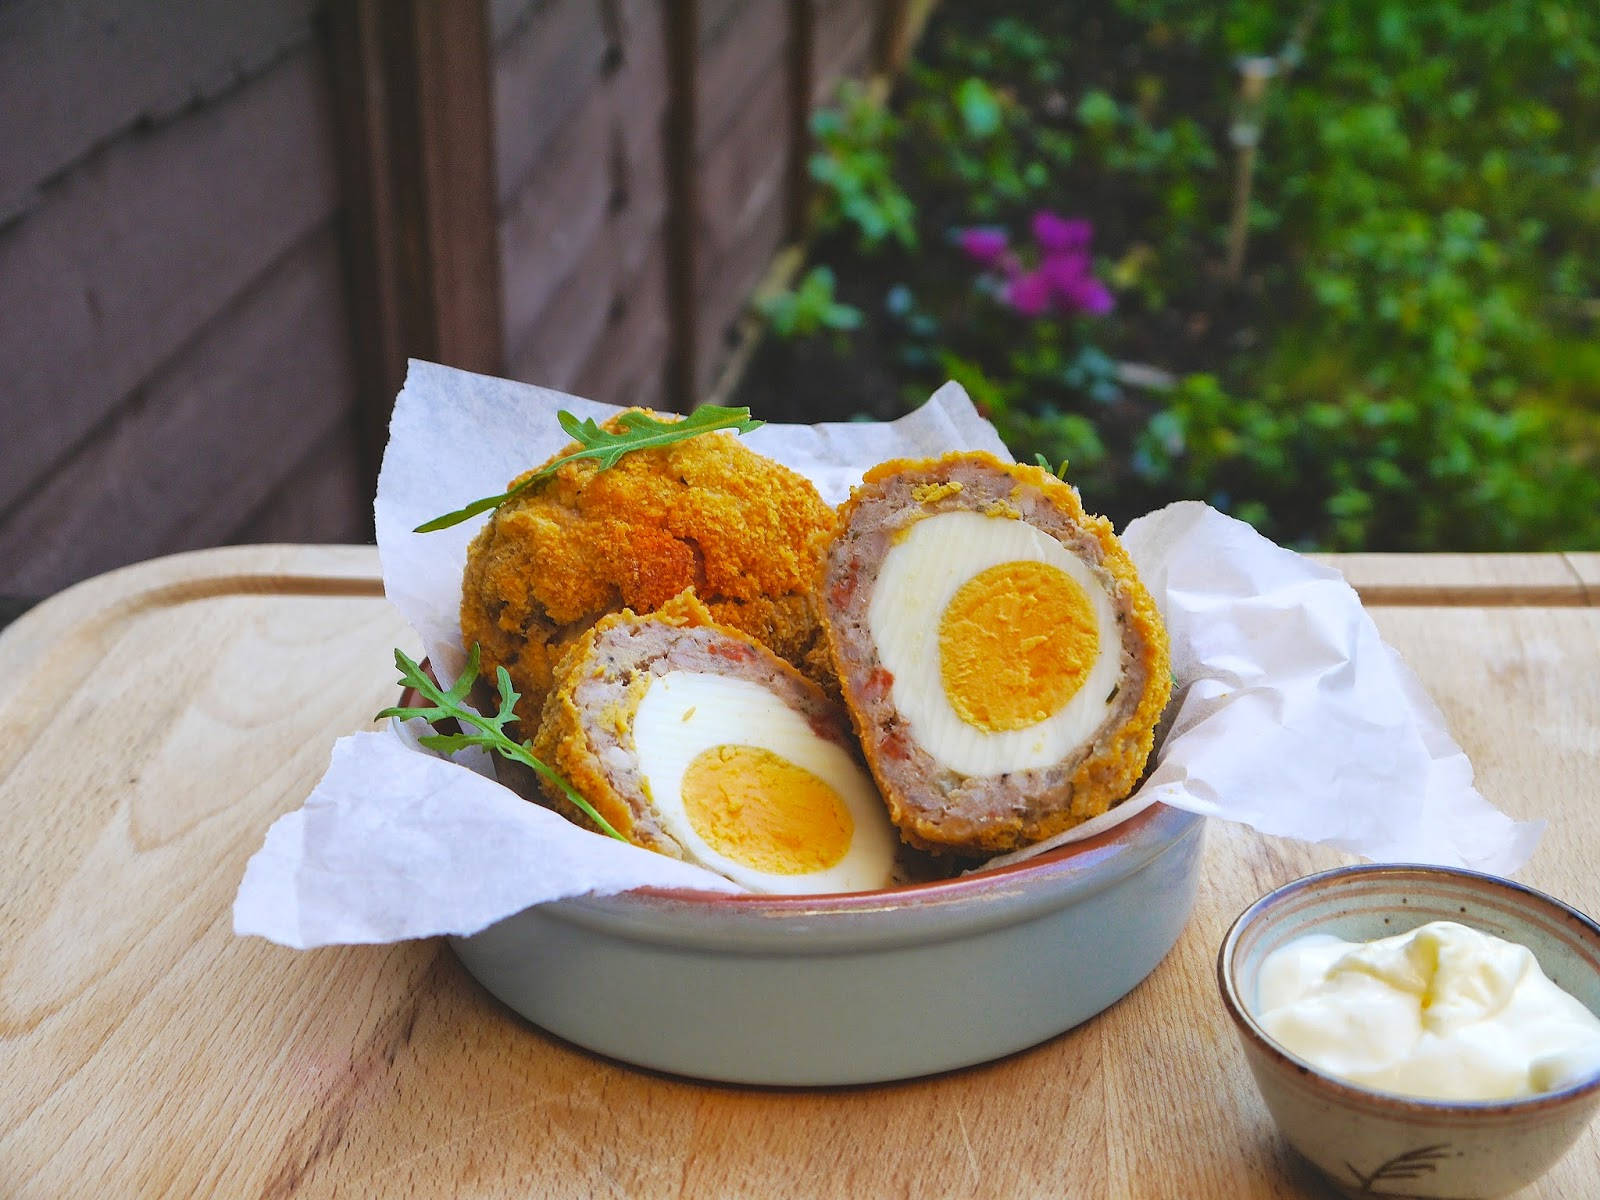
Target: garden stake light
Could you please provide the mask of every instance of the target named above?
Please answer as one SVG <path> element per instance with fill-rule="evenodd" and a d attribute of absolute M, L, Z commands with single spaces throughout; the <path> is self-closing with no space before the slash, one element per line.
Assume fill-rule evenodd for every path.
<path fill-rule="evenodd" d="M 1249 209 L 1258 148 L 1262 131 L 1265 101 L 1271 82 L 1276 78 L 1288 76 L 1302 61 L 1305 41 L 1321 5 L 1313 3 L 1305 8 L 1288 41 L 1276 56 L 1246 56 L 1235 60 L 1241 81 L 1234 118 L 1229 129 L 1230 140 L 1236 151 L 1235 182 L 1225 268 L 1227 280 L 1236 283 L 1241 279 L 1248 233 Z"/>
<path fill-rule="evenodd" d="M 1247 237 L 1249 208 L 1256 158 L 1261 132 L 1264 101 L 1269 83 L 1278 72 L 1278 60 L 1273 57 L 1255 56 L 1239 59 L 1240 85 L 1235 115 L 1229 129 L 1230 141 L 1236 150 L 1235 183 L 1227 249 L 1226 274 L 1230 282 L 1237 282 L 1241 277 Z"/>

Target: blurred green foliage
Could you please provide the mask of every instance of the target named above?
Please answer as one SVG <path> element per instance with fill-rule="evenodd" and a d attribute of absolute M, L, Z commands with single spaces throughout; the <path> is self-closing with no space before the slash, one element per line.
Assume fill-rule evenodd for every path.
<path fill-rule="evenodd" d="M 810 129 L 818 147 L 808 163 L 810 177 L 820 186 L 827 201 L 822 210 L 821 227 L 825 231 L 848 227 L 853 231 L 858 248 L 868 252 L 891 240 L 911 251 L 918 246 L 915 205 L 897 183 L 892 164 L 892 148 L 899 134 L 899 122 L 885 108 L 869 99 L 861 85 L 851 82 L 842 87 L 837 108 L 821 108 L 812 115 Z"/>
<path fill-rule="evenodd" d="M 1122 519 L 1176 497 L 1206 498 L 1288 544 L 1335 549 L 1495 549 L 1600 546 L 1600 7 L 1541 0 L 1339 0 L 1310 7 L 1260 0 L 1104 0 L 1090 7 L 1020 2 L 998 20 L 977 1 L 949 0 L 888 113 L 857 92 L 817 120 L 812 176 L 820 182 L 840 290 L 865 312 L 874 347 L 890 347 L 909 405 L 947 376 L 965 384 L 1021 458 L 1067 459 L 1089 505 Z M 953 232 L 981 224 L 1021 234 L 1039 207 L 1094 221 L 1097 272 L 1118 298 L 1111 315 L 1025 319 L 998 301 L 993 278 L 960 254 Z M 1235 190 L 1240 56 L 1275 57 L 1278 71 L 1251 117 L 1261 122 L 1242 279 L 1222 269 Z"/>
<path fill-rule="evenodd" d="M 825 266 L 816 266 L 811 269 L 795 287 L 778 293 L 763 300 L 759 307 L 774 332 L 783 337 L 811 336 L 825 330 L 841 333 L 856 329 L 862 324 L 863 316 L 860 310 L 835 300 L 835 277 L 831 269 Z"/>

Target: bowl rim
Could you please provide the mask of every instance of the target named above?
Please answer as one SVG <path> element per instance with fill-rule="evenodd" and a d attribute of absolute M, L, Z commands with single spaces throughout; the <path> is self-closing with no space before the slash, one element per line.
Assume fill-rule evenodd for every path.
<path fill-rule="evenodd" d="M 1204 824 L 1204 816 L 1156 802 L 1127 819 L 1086 839 L 1067 843 L 1030 859 L 943 879 L 858 892 L 789 894 L 745 892 L 729 893 L 685 889 L 639 888 L 602 896 L 581 894 L 547 905 L 568 913 L 588 913 L 597 917 L 630 915 L 666 918 L 712 913 L 729 920 L 749 920 L 762 923 L 804 917 L 841 921 L 915 912 L 943 921 L 959 910 L 978 918 L 975 910 L 1004 908 L 1011 920 L 1028 911 L 1053 909 L 1103 890 L 1184 841 Z M 985 916 L 1002 919 L 998 911 Z"/>
<path fill-rule="evenodd" d="M 1243 933 L 1291 897 L 1309 890 L 1337 891 L 1352 880 L 1386 875 L 1448 877 L 1486 890 L 1514 893 L 1577 925 L 1600 950 L 1600 924 L 1583 912 L 1547 893 L 1506 878 L 1464 868 L 1418 863 L 1356 863 L 1304 876 L 1273 889 L 1247 906 L 1231 923 L 1219 947 L 1217 959 L 1218 983 L 1224 1006 L 1240 1034 L 1277 1065 L 1315 1080 L 1317 1085 L 1343 1102 L 1399 1116 L 1444 1118 L 1469 1115 L 1534 1115 L 1542 1110 L 1563 1108 L 1600 1091 L 1600 1069 L 1564 1088 L 1523 1097 L 1483 1100 L 1450 1100 L 1415 1096 L 1375 1089 L 1337 1077 L 1282 1046 L 1265 1031 L 1241 996 L 1234 970 L 1234 955 Z"/>

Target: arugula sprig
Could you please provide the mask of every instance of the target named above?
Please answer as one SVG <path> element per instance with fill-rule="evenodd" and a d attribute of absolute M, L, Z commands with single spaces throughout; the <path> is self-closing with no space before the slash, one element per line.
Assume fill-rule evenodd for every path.
<path fill-rule="evenodd" d="M 1055 474 L 1058 479 L 1065 481 L 1069 464 L 1068 460 L 1063 459 L 1058 467 L 1054 467 L 1043 453 L 1036 453 L 1035 458 L 1036 464 L 1045 471 Z"/>
<path fill-rule="evenodd" d="M 426 705 L 385 708 L 376 719 L 395 717 L 405 720 L 420 718 L 432 724 L 451 717 L 480 732 L 450 734 L 437 732 L 418 738 L 422 746 L 448 755 L 468 746 L 484 747 L 527 766 L 562 790 L 567 799 L 609 836 L 620 841 L 626 841 L 565 779 L 533 754 L 531 741 L 517 742 L 503 730 L 506 723 L 515 719 L 514 707 L 519 697 L 504 666 L 497 668 L 497 684 L 500 700 L 498 713 L 482 715 L 465 706 L 465 697 L 480 674 L 480 647 L 474 643 L 466 666 L 450 690 L 444 690 L 423 671 L 422 667 L 397 648 L 395 652 L 396 668 L 401 672 L 401 684 L 413 688 L 430 703 Z"/>
<path fill-rule="evenodd" d="M 580 421 L 570 411 L 562 410 L 556 414 L 562 429 L 582 447 L 553 461 L 502 494 L 479 499 L 458 510 L 433 519 L 415 528 L 414 532 L 425 533 L 448 528 L 496 507 L 517 495 L 535 483 L 551 475 L 564 464 L 585 459 L 597 460 L 601 471 L 609 468 L 630 451 L 665 446 L 716 430 L 731 429 L 742 435 L 762 426 L 764 422 L 750 419 L 748 407 L 730 408 L 706 404 L 682 419 L 663 421 L 643 411 L 626 411 L 616 419 L 621 428 L 615 432 L 602 428 L 592 417 Z"/>

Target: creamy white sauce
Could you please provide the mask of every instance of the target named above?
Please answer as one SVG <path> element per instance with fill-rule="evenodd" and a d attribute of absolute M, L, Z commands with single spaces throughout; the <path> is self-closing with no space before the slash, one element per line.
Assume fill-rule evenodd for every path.
<path fill-rule="evenodd" d="M 1600 1018 L 1548 979 L 1527 947 L 1443 920 L 1397 936 L 1356 944 L 1325 935 L 1310 935 L 1284 945 L 1266 958 L 1260 970 L 1256 1017 L 1266 1032 L 1286 1049 L 1332 1075 L 1379 1090 L 1417 1097 L 1457 1100 L 1506 1099 L 1557 1090 L 1600 1072 Z"/>

